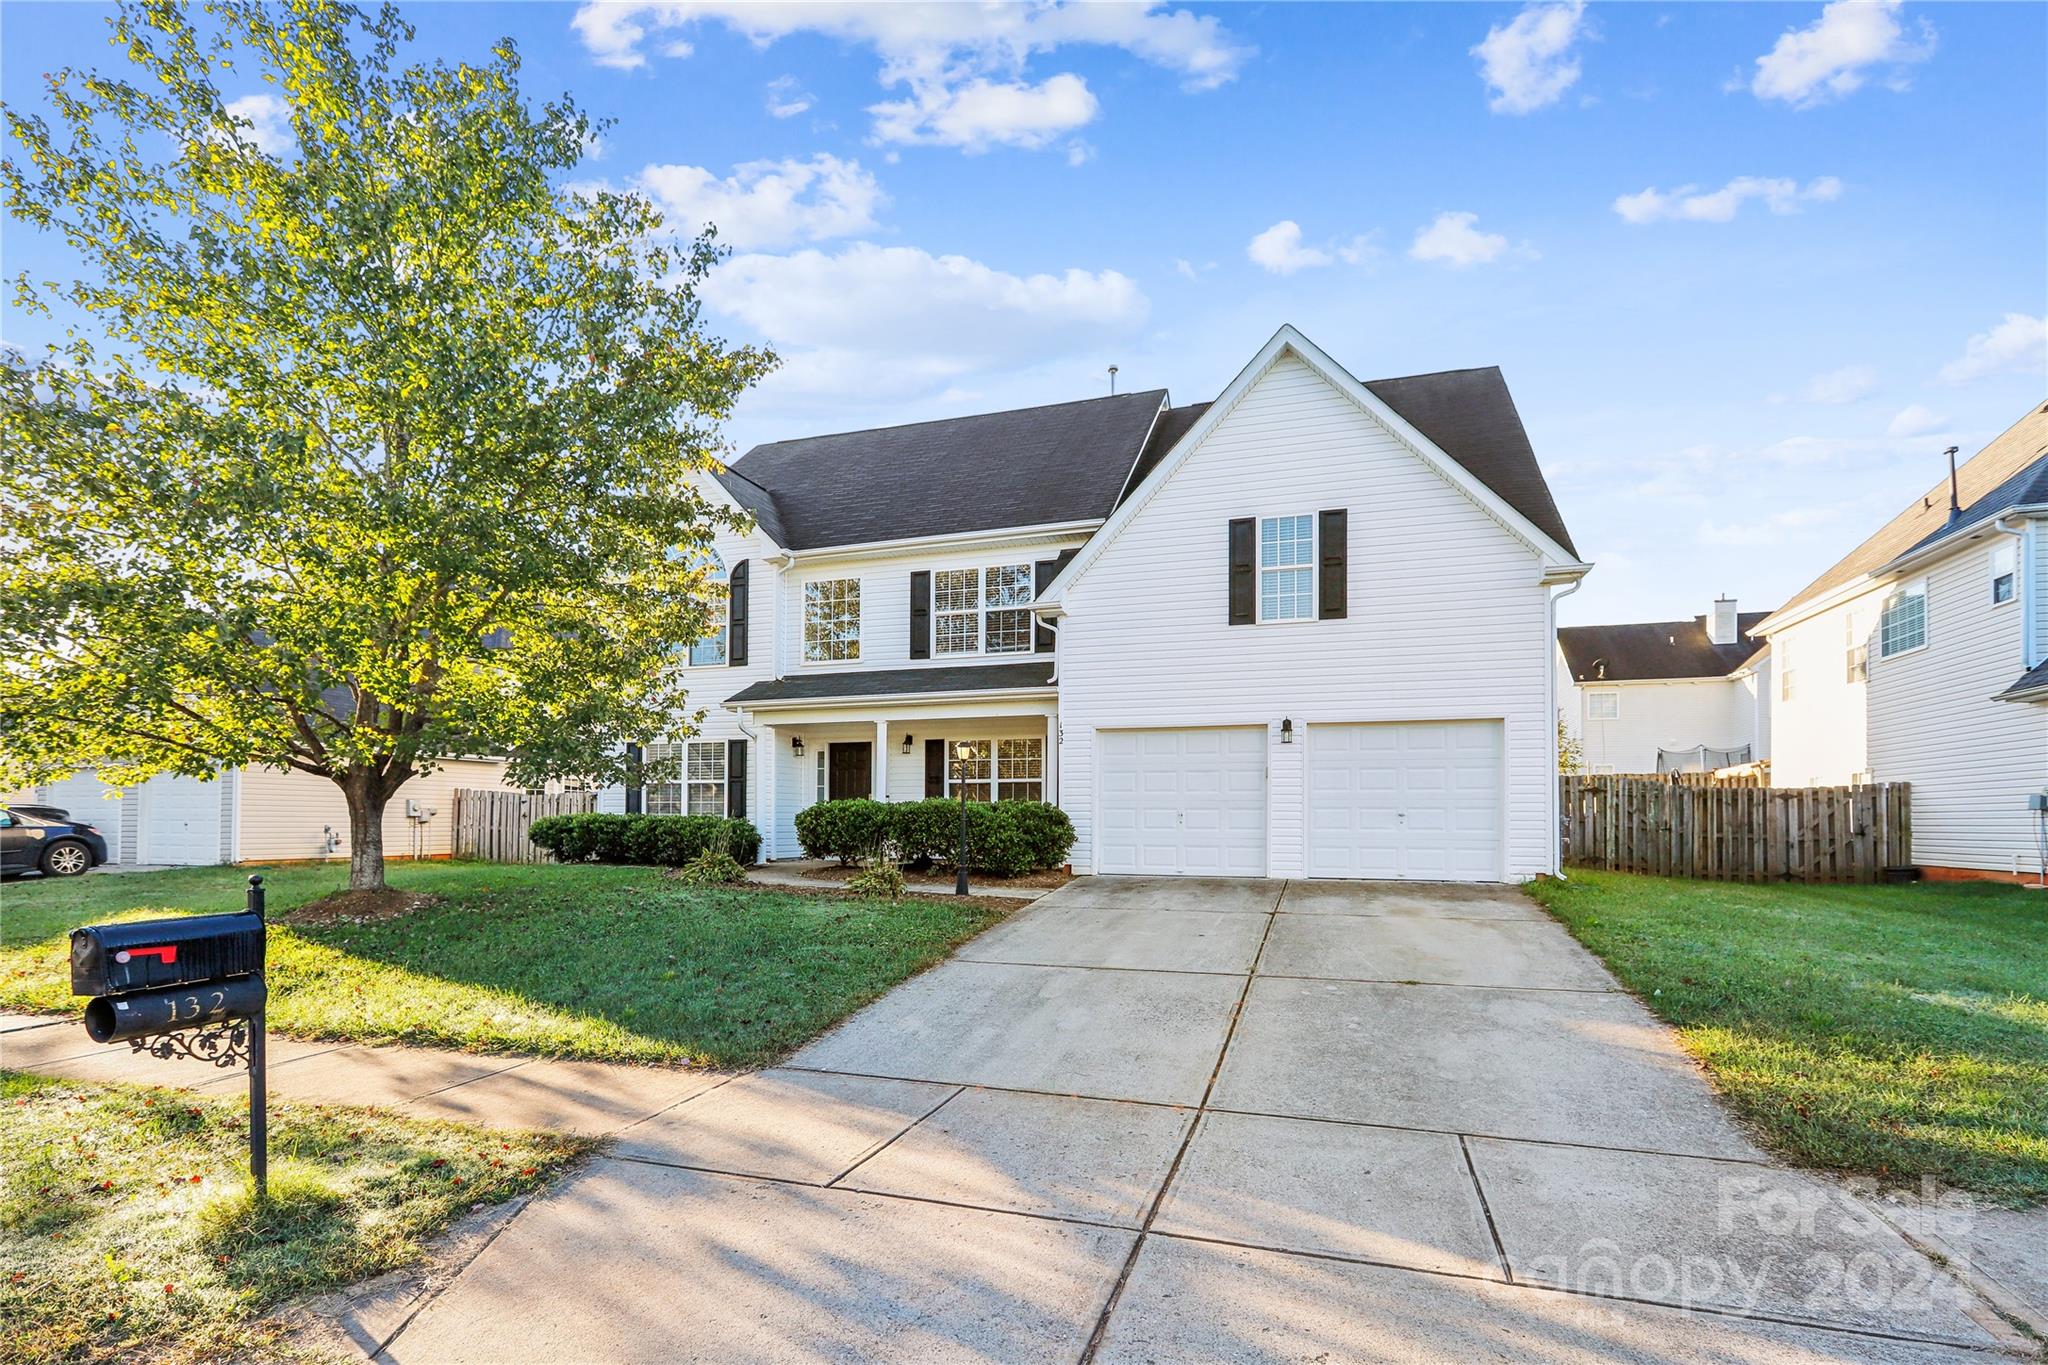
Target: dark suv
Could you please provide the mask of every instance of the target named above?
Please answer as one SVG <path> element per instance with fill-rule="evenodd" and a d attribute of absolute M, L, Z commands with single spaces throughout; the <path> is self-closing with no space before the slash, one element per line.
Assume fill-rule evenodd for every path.
<path fill-rule="evenodd" d="M 94 825 L 73 819 L 67 810 L 49 806 L 29 805 L 0 809 L 0 874 L 14 875 L 35 870 L 50 876 L 76 876 L 108 861 L 108 850 L 104 837 Z"/>

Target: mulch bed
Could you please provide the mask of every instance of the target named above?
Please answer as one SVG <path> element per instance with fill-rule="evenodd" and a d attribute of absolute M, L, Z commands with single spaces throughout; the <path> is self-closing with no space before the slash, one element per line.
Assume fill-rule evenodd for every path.
<path fill-rule="evenodd" d="M 734 889 L 746 889 L 786 895 L 840 900 L 851 899 L 870 899 L 845 890 L 821 887 L 805 887 L 759 881 L 749 880 Z M 975 903 L 1010 911 L 1032 904 L 1031 900 L 1006 897 L 980 896 L 973 898 Z M 956 904 L 959 898 L 951 894 L 940 894 L 907 890 L 900 899 Z"/>
<path fill-rule="evenodd" d="M 275 917 L 283 922 L 298 925 L 322 925 L 338 923 L 365 923 L 393 919 L 441 904 L 445 900 L 441 896 L 412 892 L 387 887 L 380 890 L 362 890 L 342 891 L 302 905 Z"/>
<path fill-rule="evenodd" d="M 1063 870 L 1053 869 L 1010 878 L 997 877 L 989 874 L 970 873 L 970 881 L 974 886 L 996 889 L 1011 887 L 1036 890 L 1058 889 L 1074 878 Z M 935 868 L 919 870 L 902 869 L 907 884 L 952 888 L 955 874 L 948 868 Z M 821 879 L 846 880 L 862 871 L 858 866 L 841 866 L 834 864 L 819 868 L 805 870 L 804 875 Z"/>

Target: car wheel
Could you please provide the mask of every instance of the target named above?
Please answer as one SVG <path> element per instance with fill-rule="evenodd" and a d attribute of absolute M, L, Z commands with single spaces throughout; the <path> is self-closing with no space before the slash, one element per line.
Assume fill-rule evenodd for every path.
<path fill-rule="evenodd" d="M 42 856 L 41 867 L 46 875 L 61 877 L 80 875 L 91 869 L 93 861 L 89 850 L 84 844 L 75 840 L 60 840 L 49 847 Z"/>

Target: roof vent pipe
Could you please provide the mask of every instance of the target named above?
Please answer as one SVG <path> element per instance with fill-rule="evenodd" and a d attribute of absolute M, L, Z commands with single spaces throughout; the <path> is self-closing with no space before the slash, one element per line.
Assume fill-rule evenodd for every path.
<path fill-rule="evenodd" d="M 1115 391 L 1116 378 L 1119 368 L 1116 364 L 1108 365 L 1109 389 L 1110 396 L 1115 396 Z"/>
<path fill-rule="evenodd" d="M 1949 485 L 1950 493 L 1948 522 L 1953 525 L 1961 516 L 1956 459 L 1959 447 L 1950 445 L 1945 451 L 1949 464 Z"/>

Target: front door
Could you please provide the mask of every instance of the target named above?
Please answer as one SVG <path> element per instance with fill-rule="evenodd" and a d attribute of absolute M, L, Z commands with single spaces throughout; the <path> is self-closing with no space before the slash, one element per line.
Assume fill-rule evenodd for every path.
<path fill-rule="evenodd" d="M 868 741 L 854 742 L 830 742 L 828 750 L 828 798 L 833 800 L 870 797 L 873 793 L 872 774 L 872 743 Z"/>

